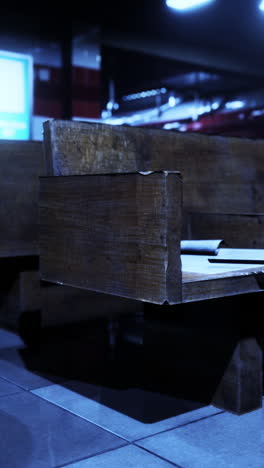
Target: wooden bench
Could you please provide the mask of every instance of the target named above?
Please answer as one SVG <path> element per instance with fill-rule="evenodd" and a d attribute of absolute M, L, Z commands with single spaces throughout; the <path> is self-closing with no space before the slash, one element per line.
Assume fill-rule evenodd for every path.
<path fill-rule="evenodd" d="M 39 244 L 38 239 L 38 175 L 45 175 L 45 164 L 42 143 L 31 141 L 10 141 L 0 140 L 0 185 L 1 189 L 0 220 L 1 225 L 0 232 L 1 298 L 0 316 L 2 324 L 17 328 L 19 320 L 25 312 L 34 312 L 40 309 L 40 297 L 38 267 Z"/>
<path fill-rule="evenodd" d="M 200 301 L 259 292 L 263 290 L 264 266 L 254 264 L 244 265 L 210 264 L 207 257 L 181 255 L 181 238 L 211 239 L 213 235 L 224 239 L 229 247 L 238 248 L 237 255 L 257 255 L 264 259 L 261 223 L 263 214 L 264 188 L 261 179 L 264 142 L 258 141 L 177 133 L 158 130 L 63 121 L 48 121 L 44 126 L 45 151 L 49 176 L 40 179 L 40 271 L 43 280 L 106 293 L 161 305 L 175 305 L 175 313 L 179 312 L 182 304 L 192 302 L 198 311 Z M 245 323 L 238 325 L 239 332 L 236 345 L 212 399 L 213 404 L 239 414 L 261 407 L 262 398 L 262 353 L 250 326 L 245 333 Z M 220 256 L 230 255 L 230 250 L 221 250 Z M 253 247 L 260 250 L 249 251 Z"/>
<path fill-rule="evenodd" d="M 40 281 L 39 268 L 39 218 L 38 214 L 39 176 L 46 174 L 46 166 L 43 149 L 43 142 L 31 141 L 10 141 L 0 140 L 0 188 L 1 192 L 0 213 L 0 263 L 1 271 L 0 294 L 0 321 L 2 325 L 16 329 L 27 326 L 29 334 L 34 334 L 34 325 L 48 326 L 87 319 L 87 316 L 93 316 L 95 308 L 98 315 L 105 315 L 111 306 L 105 297 L 98 296 L 91 292 L 78 290 L 66 286 L 58 288 L 54 284 Z M 112 308 L 119 311 L 126 307 L 131 307 L 130 302 L 120 298 L 113 301 Z"/>

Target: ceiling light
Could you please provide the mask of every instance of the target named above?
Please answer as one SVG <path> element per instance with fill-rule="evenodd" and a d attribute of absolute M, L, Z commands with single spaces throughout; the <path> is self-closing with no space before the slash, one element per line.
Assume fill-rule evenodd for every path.
<path fill-rule="evenodd" d="M 173 122 L 165 124 L 164 123 L 163 129 L 169 130 L 173 129 L 177 129 L 182 125 L 178 122 Z"/>
<path fill-rule="evenodd" d="M 238 101 L 234 101 L 228 102 L 225 104 L 225 108 L 231 110 L 236 110 L 241 108 L 244 107 L 245 104 L 244 101 L 236 100 Z"/>
<path fill-rule="evenodd" d="M 262 0 L 259 6 L 259 9 L 262 11 L 264 11 L 264 0 Z"/>
<path fill-rule="evenodd" d="M 149 90 L 141 92 L 128 95 L 127 95 L 123 97 L 123 101 L 130 101 L 153 96 L 157 96 L 161 94 L 165 94 L 167 91 L 167 89 L 165 88 L 160 88 L 162 89 L 157 89 Z"/>
<path fill-rule="evenodd" d="M 215 101 L 211 104 L 211 108 L 214 110 L 216 110 L 220 107 L 220 103 L 216 101 Z"/>
<path fill-rule="evenodd" d="M 166 0 L 166 5 L 174 9 L 181 11 L 195 8 L 211 2 L 215 0 Z"/>
<path fill-rule="evenodd" d="M 168 100 L 168 103 L 169 107 L 175 107 L 180 101 L 180 99 L 175 97 L 176 96 L 170 96 Z"/>

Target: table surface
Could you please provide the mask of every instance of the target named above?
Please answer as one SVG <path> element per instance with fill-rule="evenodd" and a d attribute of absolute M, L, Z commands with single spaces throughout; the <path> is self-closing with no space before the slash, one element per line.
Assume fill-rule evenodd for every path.
<path fill-rule="evenodd" d="M 264 249 L 234 249 L 220 248 L 218 255 L 211 256 L 203 255 L 181 255 L 182 267 L 182 278 L 183 282 L 195 281 L 199 281 L 216 278 L 225 278 L 229 277 L 251 275 L 255 273 L 259 273 L 264 272 Z M 263 265 L 251 263 L 239 264 L 217 263 L 209 263 L 208 258 L 229 259 L 263 260 Z"/>

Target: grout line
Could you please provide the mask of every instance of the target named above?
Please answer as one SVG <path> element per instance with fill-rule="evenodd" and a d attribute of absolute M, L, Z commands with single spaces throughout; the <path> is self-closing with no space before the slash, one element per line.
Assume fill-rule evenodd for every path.
<path fill-rule="evenodd" d="M 94 457 L 99 456 L 106 453 L 111 452 L 112 452 L 121 448 L 126 447 L 133 444 L 128 443 L 121 446 L 103 450 L 95 453 L 95 454 L 78 459 L 75 460 L 69 463 L 61 465 L 57 465 L 53 468 L 63 468 L 75 463 L 93 458 Z"/>
<path fill-rule="evenodd" d="M 173 466 L 177 468 L 184 468 L 184 467 L 175 463 L 171 461 L 170 461 L 162 456 L 144 447 L 139 447 L 148 453 L 150 453 L 150 454 L 155 456 L 155 457 L 167 462 L 167 463 L 172 465 Z M 134 445 L 137 447 L 138 447 L 137 445 L 133 444 Z"/>
<path fill-rule="evenodd" d="M 156 437 L 154 436 L 158 435 L 175 430 L 176 430 L 183 427 L 205 420 L 218 415 L 221 414 L 225 413 L 225 411 L 220 411 L 211 415 L 205 416 L 196 420 L 181 424 L 172 428 L 166 429 L 159 432 L 155 433 L 151 435 L 146 436 L 139 439 L 136 439 L 132 442 L 136 444 L 136 443 L 151 437 Z"/>
<path fill-rule="evenodd" d="M 22 384 L 20 384 L 16 383 L 13 379 L 12 381 L 11 378 L 1 375 L 0 374 L 0 378 L 16 386 L 20 389 L 21 389 L 26 392 L 33 392 L 35 390 L 48 387 L 48 386 L 55 385 L 54 383 L 49 383 L 51 384 L 44 385 L 40 387 L 32 388 L 22 386 Z M 45 379 L 44 376 L 43 379 Z"/>
<path fill-rule="evenodd" d="M 65 380 L 58 382 L 53 382 L 46 379 L 49 383 L 39 386 L 29 389 L 30 392 L 32 392 L 36 390 L 38 390 L 49 387 L 57 385 L 59 386 L 63 386 L 63 384 L 69 382 L 69 380 Z M 44 379 L 45 379 L 45 377 L 41 377 Z"/>
<path fill-rule="evenodd" d="M 2 375 L 0 377 L 4 380 L 16 386 L 20 389 L 27 392 L 31 390 L 30 389 L 26 389 L 28 388 L 25 389 L 23 386 L 16 383 L 12 380 L 11 380 L 8 378 Z"/>
<path fill-rule="evenodd" d="M 52 405 L 58 409 L 58 408 L 67 413 L 72 415 L 73 416 L 83 420 L 90 424 L 97 427 L 106 432 L 111 434 L 124 441 L 128 444 L 131 444 L 132 442 L 133 441 L 129 440 L 113 431 L 102 426 L 78 414 L 74 413 L 74 412 L 59 405 L 51 401 L 46 399 L 41 396 L 34 393 L 34 389 L 30 391 L 32 395 L 41 400 Z"/>
<path fill-rule="evenodd" d="M 202 421 L 215 416 L 225 413 L 227 411 L 222 410 L 218 412 L 211 415 L 205 416 L 195 420 L 167 429 L 146 436 L 139 439 L 135 439 L 133 440 L 127 439 L 119 434 L 110 429 L 104 427 L 90 420 L 85 417 L 75 413 L 74 412 L 59 405 L 51 401 L 46 399 L 39 395 L 35 395 L 43 400 L 52 404 L 58 408 L 60 408 L 67 412 L 84 420 L 116 436 L 130 444 L 136 444 L 136 443 L 151 437 L 162 434 L 166 432 L 172 431 L 179 428 Z M 30 392 L 34 394 L 34 389 L 33 388 Z"/>
<path fill-rule="evenodd" d="M 76 463 L 96 457 L 102 455 L 106 453 L 112 452 L 124 447 L 129 447 L 127 446 L 132 445 L 145 451 L 155 457 L 164 461 L 170 465 L 175 467 L 178 468 L 185 468 L 175 463 L 170 461 L 163 457 L 159 455 L 154 453 L 149 450 L 142 447 L 137 446 L 132 443 L 128 443 L 128 444 L 122 446 L 104 450 L 94 454 L 90 456 L 75 460 L 69 463 L 61 465 L 56 465 L 56 467 L 54 468 L 65 468 L 70 465 Z"/>

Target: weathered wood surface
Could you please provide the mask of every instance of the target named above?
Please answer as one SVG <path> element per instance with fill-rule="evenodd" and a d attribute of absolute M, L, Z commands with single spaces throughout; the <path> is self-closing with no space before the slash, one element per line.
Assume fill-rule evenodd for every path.
<path fill-rule="evenodd" d="M 180 251 L 182 191 L 182 182 L 179 174 L 162 172 L 147 175 L 129 174 L 57 177 L 44 177 L 40 179 L 40 264 L 41 278 L 45 280 L 155 303 L 175 303 L 181 301 L 181 274 Z"/>
<path fill-rule="evenodd" d="M 262 404 L 263 389 L 262 382 L 263 377 L 262 362 L 262 352 L 259 345 L 254 337 L 244 337 L 239 340 L 236 346 L 226 369 L 222 377 L 212 400 L 212 404 L 227 411 L 229 411 L 239 415 L 261 408 Z"/>
<path fill-rule="evenodd" d="M 190 213 L 187 217 L 187 229 L 185 232 L 188 237 L 196 239 L 206 239 L 209 232 L 213 239 L 214 238 L 219 236 L 224 239 L 226 244 L 230 247 L 239 248 L 253 248 L 264 249 L 264 213 L 254 214 L 247 213 L 243 214 L 199 213 Z"/>
<path fill-rule="evenodd" d="M 252 271 L 251 273 L 245 271 L 245 274 L 239 274 L 230 276 L 228 275 L 219 275 L 219 278 L 214 277 L 211 279 L 207 277 L 206 280 L 201 274 L 195 273 L 183 273 L 184 280 L 182 286 L 182 302 L 190 302 L 237 295 L 264 291 L 264 283 L 263 272 Z"/>
<path fill-rule="evenodd" d="M 48 171 L 48 175 L 79 175 L 93 173 L 105 173 L 166 170 L 173 171 L 181 171 L 184 180 L 183 199 L 184 210 L 212 213 L 264 213 L 264 141 L 197 134 L 185 134 L 163 130 L 108 125 L 96 123 L 72 122 L 55 120 L 44 123 L 44 138 Z"/>
<path fill-rule="evenodd" d="M 19 256 L 38 255 L 39 250 L 38 243 L 38 190 L 39 186 L 38 175 L 46 175 L 45 168 L 45 162 L 42 142 L 24 141 L 10 141 L 0 140 L 0 192 L 1 196 L 0 205 L 0 257 L 12 257 Z"/>
<path fill-rule="evenodd" d="M 65 286 L 61 287 L 54 285 L 49 288 L 49 283 L 40 282 L 40 277 L 38 265 L 39 243 L 39 217 L 38 213 L 39 183 L 39 176 L 46 176 L 43 142 L 27 141 L 12 141 L 0 140 L 0 192 L 1 196 L 0 209 L 0 265 L 1 271 L 0 294 L 0 324 L 15 329 L 19 329 L 21 322 L 27 323 L 28 332 L 34 333 L 34 323 L 39 321 L 43 327 L 79 321 L 101 316 L 107 317 L 116 314 L 122 314 L 135 311 L 142 307 L 140 303 L 122 298 L 94 293 Z"/>
<path fill-rule="evenodd" d="M 230 249 L 220 248 L 217 257 L 210 257 L 202 255 L 181 255 L 182 263 L 183 297 L 183 302 L 190 302 L 215 298 L 262 291 L 264 287 L 264 265 L 251 264 L 212 264 L 208 262 L 208 258 L 255 258 L 264 259 L 264 250 L 250 249 Z"/>

